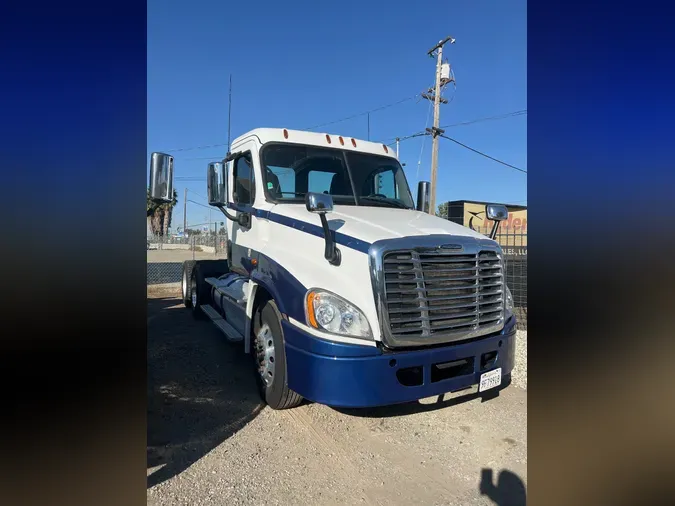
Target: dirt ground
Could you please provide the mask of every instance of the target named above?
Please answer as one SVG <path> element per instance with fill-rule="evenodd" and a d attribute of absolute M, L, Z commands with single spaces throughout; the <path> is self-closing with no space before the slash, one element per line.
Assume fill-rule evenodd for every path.
<path fill-rule="evenodd" d="M 148 505 L 234 505 L 239 504 L 322 505 L 344 504 L 511 505 L 524 504 L 527 479 L 527 412 L 526 391 L 512 383 L 492 398 L 480 398 L 475 390 L 393 407 L 362 410 L 339 410 L 308 402 L 293 410 L 274 411 L 260 404 L 250 363 L 239 346 L 231 345 L 209 321 L 195 321 L 171 291 L 155 291 L 148 295 Z"/>

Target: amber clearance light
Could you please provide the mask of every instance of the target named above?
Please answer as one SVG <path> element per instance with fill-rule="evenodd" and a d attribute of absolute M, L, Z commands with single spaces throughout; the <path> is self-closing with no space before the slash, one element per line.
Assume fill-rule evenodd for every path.
<path fill-rule="evenodd" d="M 314 315 L 314 301 L 319 295 L 314 292 L 310 292 L 307 294 L 306 305 L 306 311 L 310 325 L 315 328 L 319 328 Z"/>

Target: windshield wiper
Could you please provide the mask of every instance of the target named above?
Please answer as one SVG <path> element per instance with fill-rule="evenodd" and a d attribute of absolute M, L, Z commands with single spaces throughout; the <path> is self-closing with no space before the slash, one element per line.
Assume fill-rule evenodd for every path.
<path fill-rule="evenodd" d="M 374 195 L 369 196 L 360 196 L 358 200 L 369 200 L 384 203 L 391 204 L 398 208 L 407 209 L 411 209 L 407 205 L 396 199 L 385 197 Z"/>

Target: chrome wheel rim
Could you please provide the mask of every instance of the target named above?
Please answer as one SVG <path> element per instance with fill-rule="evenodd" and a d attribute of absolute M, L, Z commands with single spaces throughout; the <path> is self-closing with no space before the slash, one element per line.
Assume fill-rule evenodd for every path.
<path fill-rule="evenodd" d="M 182 282 L 182 290 L 183 300 L 187 300 L 187 279 L 186 272 L 184 272 Z"/>
<path fill-rule="evenodd" d="M 265 386 L 268 387 L 273 383 L 275 371 L 275 355 L 274 342 L 271 330 L 268 325 L 264 325 L 260 330 L 256 336 L 255 345 L 256 360 L 258 371 Z"/>

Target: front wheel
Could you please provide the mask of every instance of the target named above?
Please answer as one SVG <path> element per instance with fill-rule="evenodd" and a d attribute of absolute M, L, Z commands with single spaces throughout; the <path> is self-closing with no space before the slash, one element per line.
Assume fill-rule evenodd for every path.
<path fill-rule="evenodd" d="M 254 320 L 254 338 L 253 355 L 259 392 L 263 400 L 273 409 L 278 410 L 296 407 L 302 402 L 303 398 L 288 387 L 285 350 L 280 313 L 274 301 L 270 300 L 264 303 Z"/>

